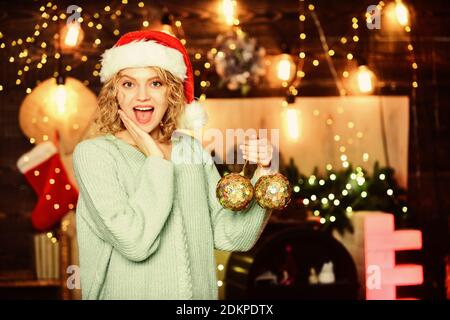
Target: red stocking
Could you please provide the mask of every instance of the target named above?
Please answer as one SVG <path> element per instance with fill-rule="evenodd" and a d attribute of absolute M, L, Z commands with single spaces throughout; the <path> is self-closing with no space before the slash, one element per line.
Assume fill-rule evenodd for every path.
<path fill-rule="evenodd" d="M 34 227 L 40 231 L 47 231 L 56 225 L 68 211 L 75 208 L 78 196 L 78 191 L 69 180 L 59 154 L 57 148 L 50 140 L 37 145 L 29 152 L 21 156 L 17 163 L 18 168 L 25 176 L 27 180 L 33 188 L 38 196 L 38 202 L 31 214 L 31 220 Z"/>

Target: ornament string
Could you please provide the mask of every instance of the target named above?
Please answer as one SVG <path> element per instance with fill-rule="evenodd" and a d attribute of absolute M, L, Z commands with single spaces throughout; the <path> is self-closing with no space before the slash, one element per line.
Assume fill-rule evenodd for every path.
<path fill-rule="evenodd" d="M 240 175 L 244 176 L 245 174 L 245 169 L 248 163 L 248 160 L 245 160 L 243 167 L 240 173 Z"/>

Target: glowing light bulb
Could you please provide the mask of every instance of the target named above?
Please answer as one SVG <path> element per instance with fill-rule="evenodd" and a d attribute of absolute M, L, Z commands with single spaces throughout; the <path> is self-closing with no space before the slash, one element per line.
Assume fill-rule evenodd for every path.
<path fill-rule="evenodd" d="M 363 65 L 358 67 L 358 69 L 356 73 L 356 79 L 358 91 L 364 94 L 369 94 L 373 92 L 374 91 L 375 83 L 375 75 L 367 66 Z"/>
<path fill-rule="evenodd" d="M 409 13 L 407 8 L 400 0 L 396 0 L 395 9 L 395 15 L 397 20 L 400 25 L 405 26 L 408 24 L 409 20 Z"/>
<path fill-rule="evenodd" d="M 236 1 L 230 0 L 223 0 L 222 5 L 222 11 L 227 25 L 231 26 L 234 24 L 235 18 L 235 13 Z"/>
<path fill-rule="evenodd" d="M 68 47 L 75 47 L 79 43 L 81 27 L 78 23 L 72 23 L 68 25 L 67 26 L 67 32 L 64 40 L 64 44 Z"/>
<path fill-rule="evenodd" d="M 285 54 L 283 54 L 283 56 L 277 65 L 277 76 L 280 80 L 284 81 L 288 81 L 291 77 L 291 66 L 292 62 L 289 58 L 289 55 Z"/>

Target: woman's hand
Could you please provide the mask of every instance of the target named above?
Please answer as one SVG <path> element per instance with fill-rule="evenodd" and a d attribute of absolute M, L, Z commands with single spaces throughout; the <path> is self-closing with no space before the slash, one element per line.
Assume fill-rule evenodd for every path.
<path fill-rule="evenodd" d="M 145 132 L 134 123 L 123 111 L 119 109 L 118 113 L 122 120 L 127 130 L 128 131 L 138 147 L 147 157 L 151 155 L 154 156 L 158 156 L 164 159 L 164 155 L 163 153 L 149 133 Z"/>
<path fill-rule="evenodd" d="M 241 150 L 242 150 L 244 159 L 257 164 L 262 167 L 266 168 L 270 167 L 273 151 L 273 147 L 270 142 L 266 139 L 257 139 L 256 135 L 252 135 L 248 141 L 244 144 L 240 146 Z"/>

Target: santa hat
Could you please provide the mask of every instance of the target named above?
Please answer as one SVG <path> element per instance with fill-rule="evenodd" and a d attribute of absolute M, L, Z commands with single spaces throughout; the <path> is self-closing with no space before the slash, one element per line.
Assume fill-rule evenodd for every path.
<path fill-rule="evenodd" d="M 175 37 L 163 32 L 152 30 L 145 30 L 141 31 L 130 32 L 122 36 L 112 48 L 105 51 L 102 57 L 102 65 L 100 73 L 101 82 L 105 82 L 112 78 L 119 71 L 126 68 L 155 66 L 167 70 L 184 82 L 184 93 L 187 103 L 179 120 L 179 127 L 192 130 L 200 128 L 206 124 L 207 118 L 206 113 L 202 105 L 195 101 L 194 96 L 194 81 L 192 67 L 189 57 L 186 50 L 180 41 Z"/>

